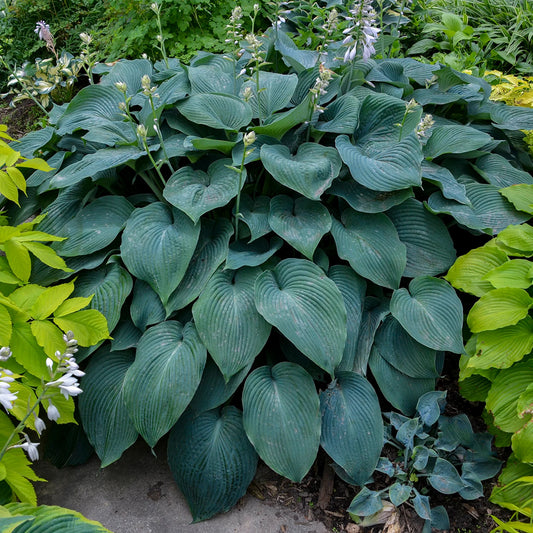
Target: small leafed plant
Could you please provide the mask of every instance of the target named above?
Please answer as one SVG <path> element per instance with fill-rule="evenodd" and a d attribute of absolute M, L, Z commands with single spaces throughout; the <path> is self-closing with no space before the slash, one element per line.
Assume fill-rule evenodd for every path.
<path fill-rule="evenodd" d="M 444 507 L 431 508 L 427 490 L 431 488 L 444 494 L 458 494 L 467 501 L 483 497 L 482 481 L 496 475 L 501 466 L 501 461 L 496 458 L 491 450 L 492 437 L 486 433 L 475 435 L 466 414 L 449 417 L 441 414 L 445 406 L 446 392 L 432 391 L 421 396 L 417 404 L 416 418 L 408 418 L 396 412 L 385 413 L 388 422 L 385 426 L 385 449 L 390 453 L 379 460 L 376 470 L 389 477 L 391 485 L 378 491 L 371 490 L 365 487 L 356 495 L 348 510 L 354 519 L 366 526 L 375 524 L 376 517 L 382 513 L 384 505 L 391 504 L 395 507 L 405 504 L 411 506 L 424 521 L 423 533 L 431 533 L 432 529 L 448 530 L 450 526 L 448 516 Z M 365 517 L 361 522 L 360 517 Z"/>
<path fill-rule="evenodd" d="M 372 374 L 376 387 L 395 410 L 412 417 L 420 396 L 433 390 L 442 365 L 443 352 L 462 353 L 463 307 L 453 288 L 441 276 L 456 260 L 452 234 L 469 240 L 529 220 L 530 214 L 517 210 L 498 190 L 514 183 L 533 183 L 531 159 L 523 149 L 521 129 L 533 128 L 533 111 L 489 101 L 489 83 L 440 65 L 423 65 L 411 59 L 377 61 L 363 58 L 372 43 L 356 40 L 317 50 L 300 49 L 278 25 L 264 34 L 232 39 L 235 51 L 222 55 L 200 52 L 188 66 L 171 57 L 155 63 L 142 59 L 98 66 L 101 82 L 82 89 L 67 106 L 53 108 L 48 128 L 24 137 L 18 147 L 27 158 L 40 151 L 55 170 L 27 177 L 28 195 L 18 215 L 47 213 L 37 230 L 67 238 L 51 245 L 74 273 L 33 265 L 30 282 L 44 285 L 76 277 L 75 297 L 94 296 L 89 305 L 105 314 L 113 340 L 79 351 L 78 360 L 89 358 L 79 403 L 82 424 L 104 467 L 113 462 L 141 435 L 152 448 L 168 432 L 168 464 L 197 522 L 233 507 L 254 477 L 258 457 L 281 475 L 298 482 L 308 473 L 321 445 L 336 465 L 362 487 L 379 462 L 384 432 L 378 393 L 367 377 Z M 241 33 L 235 11 L 231 37 Z"/>

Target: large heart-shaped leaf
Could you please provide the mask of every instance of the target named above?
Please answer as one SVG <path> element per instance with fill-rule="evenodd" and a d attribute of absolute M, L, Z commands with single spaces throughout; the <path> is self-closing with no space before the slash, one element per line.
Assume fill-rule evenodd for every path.
<path fill-rule="evenodd" d="M 194 225 L 186 215 L 177 209 L 171 209 L 161 203 L 154 203 L 145 207 L 136 209 L 131 216 L 123 233 L 121 249 L 122 258 L 131 273 L 148 283 L 159 296 L 165 305 L 169 297 L 182 280 L 195 250 L 200 231 L 200 224 Z"/>
<path fill-rule="evenodd" d="M 357 273 L 379 285 L 391 288 L 398 288 L 406 265 L 406 247 L 400 240 L 396 229 L 390 219 L 385 214 L 377 213 L 373 214 L 359 213 L 347 208 L 342 214 L 342 223 L 333 218 L 331 232 L 335 241 L 339 257 L 348 261 L 350 265 Z"/>
<path fill-rule="evenodd" d="M 92 356 L 85 375 L 81 381 L 81 386 L 84 392 L 80 397 L 79 404 L 80 414 L 84 429 L 90 442 L 101 460 L 102 468 L 119 459 L 123 452 L 136 441 L 138 434 L 132 421 L 129 417 L 124 400 L 124 379 L 127 371 L 133 362 L 134 356 L 132 352 L 110 352 L 105 349 L 101 349 Z"/>
<path fill-rule="evenodd" d="M 444 223 L 436 216 L 430 213 L 419 200 L 409 199 L 401 204 L 392 208 L 387 213 L 397 230 L 401 242 L 405 245 L 407 253 L 407 262 L 403 277 L 415 277 L 421 275 L 429 275 L 434 276 L 446 271 L 456 259 L 456 255 L 452 239 Z"/>
<path fill-rule="evenodd" d="M 321 445 L 332 459 L 360 486 L 364 485 L 372 474 L 377 464 L 381 452 L 383 441 L 383 425 L 379 401 L 373 388 L 365 378 L 356 373 L 343 371 L 338 373 L 335 380 L 325 391 L 320 394 L 320 405 L 322 417 L 322 424 Z"/>
<path fill-rule="evenodd" d="M 470 205 L 470 201 L 466 195 L 466 190 L 464 185 L 458 181 L 448 169 L 428 161 L 424 161 L 422 164 L 422 178 L 437 185 L 441 190 L 444 197 L 448 199 L 456 201 L 463 204 Z"/>
<path fill-rule="evenodd" d="M 423 158 L 419 142 L 413 133 L 401 141 L 388 143 L 383 141 L 372 140 L 364 144 L 353 145 L 346 135 L 337 136 L 335 144 L 343 161 L 349 167 L 352 177 L 361 184 L 370 189 L 380 191 L 395 191 L 421 185 L 421 162 Z"/>
<path fill-rule="evenodd" d="M 150 446 L 154 447 L 158 440 L 169 431 L 176 422 L 192 399 L 200 381 L 207 357 L 207 352 L 199 337 L 192 321 L 184 325 L 175 321 L 168 321 L 159 324 L 149 329 L 141 338 L 138 344 L 135 361 L 127 371 L 124 381 L 124 398 L 128 412 L 137 430 Z"/>
<path fill-rule="evenodd" d="M 221 409 L 216 409 L 197 415 L 189 413 L 181 418 L 171 431 L 168 446 L 168 460 L 174 479 L 188 502 L 194 522 L 206 520 L 218 513 L 225 512 L 232 508 L 245 493 L 255 474 L 257 466 L 257 454 L 247 438 L 243 428 L 241 411 L 232 406 L 228 406 Z"/>
<path fill-rule="evenodd" d="M 328 105 L 324 112 L 320 115 L 320 119 L 313 127 L 320 131 L 349 135 L 353 134 L 358 125 L 361 103 L 359 99 L 353 95 L 346 94 L 341 96 Z"/>
<path fill-rule="evenodd" d="M 138 329 L 144 332 L 147 326 L 159 323 L 165 319 L 165 310 L 159 297 L 147 283 L 139 279 L 136 279 L 130 306 L 130 315 L 133 322 Z"/>
<path fill-rule="evenodd" d="M 227 381 L 232 376 L 252 361 L 263 348 L 270 334 L 271 326 L 256 310 L 254 302 L 254 284 L 261 271 L 256 268 L 248 268 L 237 271 L 226 270 L 215 273 L 204 288 L 199 298 L 193 307 L 193 314 L 200 337 Z"/>
<path fill-rule="evenodd" d="M 247 225 L 250 232 L 250 238 L 249 243 L 271 232 L 271 229 L 268 222 L 268 219 L 270 207 L 270 199 L 266 196 L 260 196 L 253 199 L 249 196 L 245 194 L 241 195 L 240 210 L 240 219 Z"/>
<path fill-rule="evenodd" d="M 300 482 L 310 469 L 315 460 L 319 445 L 321 428 L 319 402 L 313 380 L 307 372 L 296 363 L 282 362 L 273 367 L 261 367 L 253 371 L 246 380 L 242 396 L 243 410 L 243 421 L 247 436 L 260 456 L 268 466 L 278 473 L 296 482 Z"/>
<path fill-rule="evenodd" d="M 482 147 L 487 144 L 492 140 L 491 136 L 487 134 L 468 126 L 460 125 L 440 125 L 432 128 L 431 134 L 423 150 L 426 158 L 433 159 L 443 154 L 450 154 L 463 153 L 475 150 Z"/>
<path fill-rule="evenodd" d="M 191 94 L 206 93 L 217 93 L 231 95 L 236 95 L 242 84 L 242 79 L 236 78 L 233 67 L 229 61 L 228 66 L 233 68 L 224 70 L 223 65 L 217 64 L 192 66 L 188 68 L 188 75 L 191 86 Z"/>
<path fill-rule="evenodd" d="M 311 260 L 320 240 L 331 229 L 331 217 L 327 208 L 320 203 L 302 197 L 295 199 L 285 195 L 277 195 L 270 201 L 270 213 L 268 219 L 269 226 L 276 233 L 297 250 Z"/>
<path fill-rule="evenodd" d="M 341 293 L 343 298 L 347 313 L 347 337 L 342 360 L 337 369 L 352 371 L 354 367 L 354 363 L 357 351 L 357 347 L 364 305 L 364 299 L 366 291 L 366 282 L 348 266 L 344 265 L 333 265 L 328 272 L 328 277 L 333 280 Z"/>
<path fill-rule="evenodd" d="M 203 214 L 225 205 L 239 193 L 239 186 L 244 184 L 246 177 L 246 171 L 239 177 L 238 173 L 230 167 L 233 162 L 229 159 L 220 159 L 211 164 L 206 172 L 187 166 L 181 168 L 170 177 L 163 192 L 165 199 L 189 216 L 195 224 Z"/>
<path fill-rule="evenodd" d="M 463 353 L 462 333 L 463 315 L 462 304 L 451 286 L 444 280 L 426 276 L 420 276 L 412 280 L 409 285 L 409 290 L 402 288 L 395 291 L 392 297 L 390 307 L 392 314 L 412 337 L 422 344 L 436 350 Z"/>
<path fill-rule="evenodd" d="M 333 147 L 322 146 L 315 143 L 304 143 L 299 146 L 296 155 L 291 155 L 289 148 L 284 145 L 262 145 L 261 150 L 261 159 L 266 169 L 279 183 L 296 191 L 312 200 L 318 200 L 324 191 L 329 188 L 333 180 L 338 176 L 342 163 L 337 151 Z"/>
<path fill-rule="evenodd" d="M 113 65 L 109 72 L 103 75 L 99 85 L 112 87 L 119 91 L 113 86 L 118 82 L 122 82 L 126 84 L 128 97 L 134 95 L 142 88 L 141 80 L 144 75 L 152 77 L 153 69 L 151 62 L 146 59 L 137 59 L 133 60 L 120 60 Z"/>
<path fill-rule="evenodd" d="M 255 287 L 255 304 L 260 314 L 270 323 L 279 329 L 299 350 L 331 375 L 342 359 L 347 334 L 346 325 L 346 311 L 341 293 L 333 281 L 329 279 L 319 267 L 309 261 L 301 259 L 284 259 L 274 269 L 263 272 L 257 279 Z"/>
<path fill-rule="evenodd" d="M 229 240 L 233 232 L 233 225 L 228 221 L 223 219 L 213 220 L 207 219 L 202 221 L 202 227 L 196 249 L 182 280 L 170 297 L 166 307 L 167 317 L 172 311 L 181 309 L 196 299 L 209 279 L 227 256 Z"/>
<path fill-rule="evenodd" d="M 213 128 L 233 131 L 237 131 L 246 126 L 251 122 L 252 116 L 252 109 L 247 103 L 237 97 L 221 94 L 210 94 L 203 93 L 190 96 L 187 100 L 177 103 L 177 107 L 180 113 L 193 123 L 205 125 Z"/>
<path fill-rule="evenodd" d="M 270 239 L 266 238 L 261 238 L 251 242 L 247 242 L 240 240 L 232 242 L 229 247 L 225 265 L 225 269 L 237 270 L 245 266 L 254 267 L 262 265 L 276 253 L 283 246 L 283 241 L 278 236 L 274 235 Z"/>
<path fill-rule="evenodd" d="M 499 188 L 503 188 L 515 185 L 526 184 L 533 184 L 533 177 L 527 172 L 514 167 L 506 158 L 497 154 L 491 153 L 478 158 L 474 167 L 488 183 Z"/>
<path fill-rule="evenodd" d="M 111 263 L 103 267 L 84 272 L 77 278 L 73 295 L 86 297 L 94 295 L 90 304 L 90 308 L 100 311 L 106 318 L 110 332 L 112 332 L 120 319 L 122 306 L 133 288 L 133 282 L 129 273 L 117 263 Z"/>

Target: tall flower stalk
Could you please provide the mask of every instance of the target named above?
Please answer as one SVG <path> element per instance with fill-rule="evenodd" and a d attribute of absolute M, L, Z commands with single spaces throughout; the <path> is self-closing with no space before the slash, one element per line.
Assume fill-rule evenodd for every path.
<path fill-rule="evenodd" d="M 165 63 L 166 68 L 170 68 L 169 67 L 168 57 L 166 52 L 165 41 L 162 28 L 161 19 L 161 6 L 158 2 L 153 2 L 150 6 L 151 10 L 155 13 L 158 27 L 158 34 L 156 35 L 156 39 L 158 43 L 158 47 Z"/>

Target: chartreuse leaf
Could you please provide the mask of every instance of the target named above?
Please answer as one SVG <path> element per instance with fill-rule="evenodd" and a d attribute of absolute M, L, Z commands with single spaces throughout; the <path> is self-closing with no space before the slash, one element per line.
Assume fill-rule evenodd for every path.
<path fill-rule="evenodd" d="M 195 224 L 203 214 L 225 205 L 239 193 L 239 184 L 244 184 L 246 177 L 245 170 L 239 181 L 239 176 L 232 166 L 232 159 L 219 159 L 211 164 L 206 172 L 187 166 L 180 168 L 170 177 L 163 192 L 164 197 L 170 203 L 188 215 Z"/>
<path fill-rule="evenodd" d="M 183 416 L 171 431 L 168 444 L 168 460 L 174 479 L 188 502 L 194 522 L 206 520 L 218 513 L 225 512 L 232 508 L 245 493 L 248 486 L 254 478 L 257 466 L 257 455 L 243 428 L 242 413 L 235 406 L 227 406 L 220 409 L 215 409 L 196 415 L 189 413 Z"/>
<path fill-rule="evenodd" d="M 366 292 L 366 282 L 348 266 L 344 265 L 333 265 L 328 272 L 328 277 L 333 280 L 342 295 L 347 313 L 347 337 L 342 360 L 337 369 L 352 371 L 354 368 L 354 363 L 357 351 L 357 346 L 362 318 L 365 294 Z"/>
<path fill-rule="evenodd" d="M 530 261 L 523 259 L 513 259 L 495 268 L 485 274 L 484 279 L 488 281 L 496 288 L 501 288 L 510 287 L 515 288 L 528 289 L 532 284 L 533 279 L 531 275 L 531 268 L 532 264 Z"/>
<path fill-rule="evenodd" d="M 44 350 L 47 356 L 53 358 L 56 351 L 63 352 L 65 348 L 65 343 L 63 339 L 63 332 L 58 327 L 48 320 L 32 320 L 30 325 L 32 333 L 38 343 Z"/>
<path fill-rule="evenodd" d="M 533 350 L 533 319 L 527 315 L 524 319 L 513 325 L 492 330 L 482 331 L 478 333 L 477 338 L 475 355 L 468 360 L 468 367 L 479 369 L 496 368 L 508 368 L 514 363 L 520 360 Z"/>
<path fill-rule="evenodd" d="M 533 304 L 533 300 L 525 290 L 516 288 L 503 288 L 491 290 L 484 295 L 474 304 L 469 313 L 467 319 L 468 326 L 473 333 L 477 333 L 482 331 L 493 330 L 508 326 L 514 325 L 527 316 L 530 308 Z"/>
<path fill-rule="evenodd" d="M 74 290 L 74 282 L 69 282 L 69 283 L 58 285 L 45 289 L 36 300 L 31 310 L 32 315 L 35 319 L 42 320 L 50 316 L 70 295 Z"/>
<path fill-rule="evenodd" d="M 527 184 L 518 184 L 503 188 L 498 191 L 514 205 L 516 209 L 533 215 L 533 185 Z"/>
<path fill-rule="evenodd" d="M 490 241 L 481 247 L 471 250 L 466 254 L 459 257 L 451 267 L 444 278 L 456 288 L 479 297 L 492 290 L 495 287 L 484 277 L 495 268 L 506 263 L 508 260 L 507 254 L 495 245 L 494 241 Z"/>
<path fill-rule="evenodd" d="M 517 458 L 524 462 L 529 463 L 533 463 L 533 420 L 530 419 L 527 423 L 512 436 L 512 449 Z M 531 410 L 531 406 L 533 403 L 533 399 L 530 392 L 529 410 Z"/>
<path fill-rule="evenodd" d="M 395 289 L 399 287 L 400 280 L 406 265 L 406 247 L 400 240 L 396 229 L 391 221 L 385 214 L 379 213 L 370 214 L 357 212 L 349 208 L 342 212 L 341 223 L 333 218 L 331 232 L 335 241 L 339 257 L 348 261 L 353 269 L 360 275 L 382 286 Z"/>
<path fill-rule="evenodd" d="M 398 142 L 387 142 L 371 140 L 364 144 L 353 145 L 345 134 L 336 138 L 335 145 L 344 163 L 349 167 L 352 177 L 360 184 L 370 189 L 378 191 L 395 191 L 421 185 L 421 167 L 422 155 L 420 144 L 415 135 L 410 135 Z"/>
<path fill-rule="evenodd" d="M 161 203 L 153 203 L 145 207 L 136 209 L 128 220 L 122 237 L 121 254 L 123 261 L 131 273 L 149 284 L 165 304 L 184 276 L 197 244 L 200 231 L 200 224 L 194 225 L 187 215 L 176 209 L 172 209 Z"/>
<path fill-rule="evenodd" d="M 54 246 L 55 250 L 64 257 L 69 257 L 89 254 L 101 250 L 113 242 L 123 228 L 134 208 L 123 196 L 105 196 L 95 200 L 82 210 L 61 230 L 60 235 L 67 238 L 62 242 Z"/>
<path fill-rule="evenodd" d="M 493 381 L 492 386 L 486 400 L 486 409 L 493 414 L 495 426 L 506 432 L 513 433 L 521 429 L 528 420 L 527 418 L 519 416 L 521 411 L 518 408 L 519 396 L 526 391 L 533 381 L 533 361 L 529 360 L 515 364 L 511 367 L 500 372 Z"/>
<path fill-rule="evenodd" d="M 48 246 L 38 242 L 23 242 L 23 246 L 45 264 L 55 269 L 59 269 L 70 273 L 73 269 L 68 268 L 64 260 L 59 256 L 57 254 L 55 250 Z"/>
<path fill-rule="evenodd" d="M 271 325 L 257 312 L 254 301 L 254 285 L 262 270 L 256 268 L 247 268 L 237 271 L 227 270 L 219 271 L 211 277 L 194 306 L 192 311 L 199 335 L 213 359 L 217 364 L 226 381 L 254 360 L 269 338 Z"/>
<path fill-rule="evenodd" d="M 463 315 L 462 305 L 454 290 L 446 281 L 428 276 L 420 276 L 412 280 L 409 285 L 409 290 L 402 288 L 395 291 L 391 299 L 390 308 L 392 314 L 412 337 L 425 346 L 436 350 L 463 353 L 462 333 Z"/>
<path fill-rule="evenodd" d="M 112 533 L 98 522 L 88 519 L 78 512 L 56 506 L 51 506 L 45 505 L 36 507 L 25 503 L 9 503 L 4 507 L 13 515 L 13 519 L 24 518 L 24 523 L 14 529 L 12 533 L 42 533 L 51 532 L 88 533 Z M 0 524 L 2 524 L 4 519 L 0 517 Z M 11 533 L 10 529 L 5 532 Z"/>
<path fill-rule="evenodd" d="M 177 421 L 191 400 L 200 382 L 207 355 L 206 349 L 200 340 L 192 322 L 183 325 L 175 320 L 161 323 L 147 330 L 138 343 L 135 360 L 125 375 L 123 388 L 126 407 L 136 429 L 152 448 L 159 439 L 168 432 Z"/>
<path fill-rule="evenodd" d="M 504 249 L 504 251 L 510 250 L 518 252 L 516 255 L 532 256 L 533 254 L 533 227 L 527 224 L 520 225 L 511 225 L 500 232 L 496 238 L 496 243 Z M 512 252 L 510 255 L 515 255 Z"/>
<path fill-rule="evenodd" d="M 311 200 L 318 200 L 324 191 L 329 188 L 332 182 L 339 174 L 342 163 L 338 153 L 334 148 L 311 143 L 304 143 L 299 146 L 296 155 L 291 155 L 289 148 L 284 145 L 268 145 L 264 144 L 261 148 L 261 159 L 266 170 L 281 184 L 300 193 Z"/>
<path fill-rule="evenodd" d="M 79 311 L 58 317 L 53 317 L 53 322 L 64 331 L 72 331 L 79 345 L 87 347 L 92 346 L 109 337 L 109 332 L 106 317 L 95 309 L 88 309 Z"/>
<path fill-rule="evenodd" d="M 12 322 L 11 317 L 7 309 L 2 305 L 0 305 L 0 346 L 9 346 L 12 330 Z"/>
<path fill-rule="evenodd" d="M 263 366 L 253 371 L 246 380 L 242 396 L 244 428 L 248 437 L 256 450 L 265 463 L 276 472 L 296 482 L 300 482 L 307 473 L 315 460 L 319 445 L 321 428 L 319 401 L 312 377 L 296 363 L 282 362 L 273 367 Z"/>
<path fill-rule="evenodd" d="M 407 255 L 407 262 L 403 277 L 415 277 L 419 275 L 438 275 L 445 271 L 452 265 L 456 258 L 455 250 L 452 239 L 444 223 L 436 216 L 432 214 L 418 200 L 410 198 L 399 205 L 391 208 L 387 213 L 397 230 L 400 241 L 405 244 Z"/>
<path fill-rule="evenodd" d="M 360 375 L 353 372 L 342 371 L 336 374 L 336 378 L 325 391 L 320 394 L 320 405 L 322 417 L 321 445 L 329 455 L 361 487 L 371 476 L 377 464 L 382 447 L 383 439 L 383 425 L 379 403 L 376 393 L 368 381 Z"/>
<path fill-rule="evenodd" d="M 476 150 L 487 144 L 492 140 L 491 136 L 468 126 L 462 125 L 441 125 L 432 127 L 431 135 L 423 149 L 425 158 L 433 159 L 444 154 L 459 154 Z"/>
<path fill-rule="evenodd" d="M 273 197 L 270 203 L 270 211 L 268 222 L 273 231 L 310 260 L 312 260 L 315 250 L 323 236 L 331 229 L 331 217 L 327 208 L 320 203 L 301 197 L 294 199 L 283 194 Z"/>
<path fill-rule="evenodd" d="M 527 464 L 520 461 L 512 454 L 498 479 L 498 483 L 494 488 L 490 497 L 490 501 L 508 509 L 516 510 L 516 507 L 521 508 L 531 508 L 531 491 L 533 487 L 533 465 Z"/>
<path fill-rule="evenodd" d="M 201 93 L 203 94 L 194 94 L 187 99 L 176 104 L 180 113 L 193 123 L 205 125 L 217 129 L 236 131 L 246 126 L 251 122 L 252 116 L 252 107 L 241 99 L 230 95 Z"/>
<path fill-rule="evenodd" d="M 346 311 L 341 293 L 333 281 L 329 279 L 319 267 L 309 261 L 301 259 L 284 259 L 274 269 L 263 272 L 257 279 L 255 285 L 255 303 L 258 311 L 267 321 L 273 325 L 306 356 L 331 375 L 342 359 L 347 334 L 346 323 Z"/>
<path fill-rule="evenodd" d="M 81 381 L 81 388 L 85 391 L 80 397 L 79 404 L 80 414 L 84 429 L 90 442 L 101 460 L 102 468 L 119 459 L 123 452 L 136 441 L 138 434 L 133 423 L 128 414 L 124 400 L 124 381 L 126 373 L 134 359 L 134 354 L 128 351 L 120 352 L 111 352 L 101 349 L 92 356 L 85 375 Z"/>
<path fill-rule="evenodd" d="M 29 253 L 26 247 L 22 244 L 13 239 L 10 239 L 3 243 L 3 249 L 12 272 L 22 281 L 27 282 L 29 279 L 31 272 L 31 261 Z"/>
<path fill-rule="evenodd" d="M 172 311 L 181 309 L 197 298 L 210 278 L 226 257 L 228 253 L 229 240 L 233 232 L 233 226 L 228 220 L 220 219 L 216 221 L 207 219 L 202 221 L 202 226 L 197 246 L 182 280 L 170 297 L 166 307 L 167 317 Z"/>
<path fill-rule="evenodd" d="M 35 376 L 44 376 L 48 375 L 48 370 L 45 363 L 46 359 L 46 354 L 35 338 L 32 333 L 30 324 L 26 322 L 15 322 L 13 326 L 10 344 L 14 359 L 30 373 Z"/>

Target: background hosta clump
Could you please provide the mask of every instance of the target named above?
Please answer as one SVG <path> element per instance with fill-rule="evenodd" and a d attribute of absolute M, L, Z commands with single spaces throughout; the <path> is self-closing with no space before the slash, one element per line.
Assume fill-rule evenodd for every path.
<path fill-rule="evenodd" d="M 443 352 L 462 353 L 462 305 L 453 288 L 441 277 L 456 260 L 456 248 L 530 219 L 499 192 L 503 187 L 532 182 L 532 161 L 524 149 L 522 129 L 533 129 L 533 111 L 490 102 L 487 82 L 439 65 L 424 65 L 409 59 L 344 63 L 337 58 L 341 45 L 318 51 L 298 49 L 289 35 L 275 27 L 262 36 L 249 36 L 243 53 L 225 56 L 200 52 L 188 67 L 175 59 L 153 64 L 145 58 L 99 67 L 101 82 L 81 90 L 69 104 L 52 109 L 49 126 L 22 139 L 18 149 L 29 158 L 39 150 L 54 169 L 49 175 L 38 171 L 27 177 L 28 197 L 12 215 L 20 220 L 34 213 L 47 213 L 38 230 L 69 238 L 55 246 L 74 273 L 51 271 L 45 264 L 35 264 L 30 277 L 36 283 L 51 283 L 76 276 L 75 297 L 94 295 L 90 305 L 106 315 L 112 339 L 82 352 L 88 363 L 79 405 L 82 425 L 104 466 L 116 460 L 141 435 L 152 447 L 170 430 L 168 460 L 177 482 L 189 501 L 195 521 L 229 509 L 245 491 L 254 474 L 258 456 L 275 471 L 297 482 L 304 478 L 321 446 L 352 481 L 363 486 L 378 464 L 383 442 L 380 396 L 406 416 L 414 416 L 420 395 L 433 391 L 443 363 Z"/>

